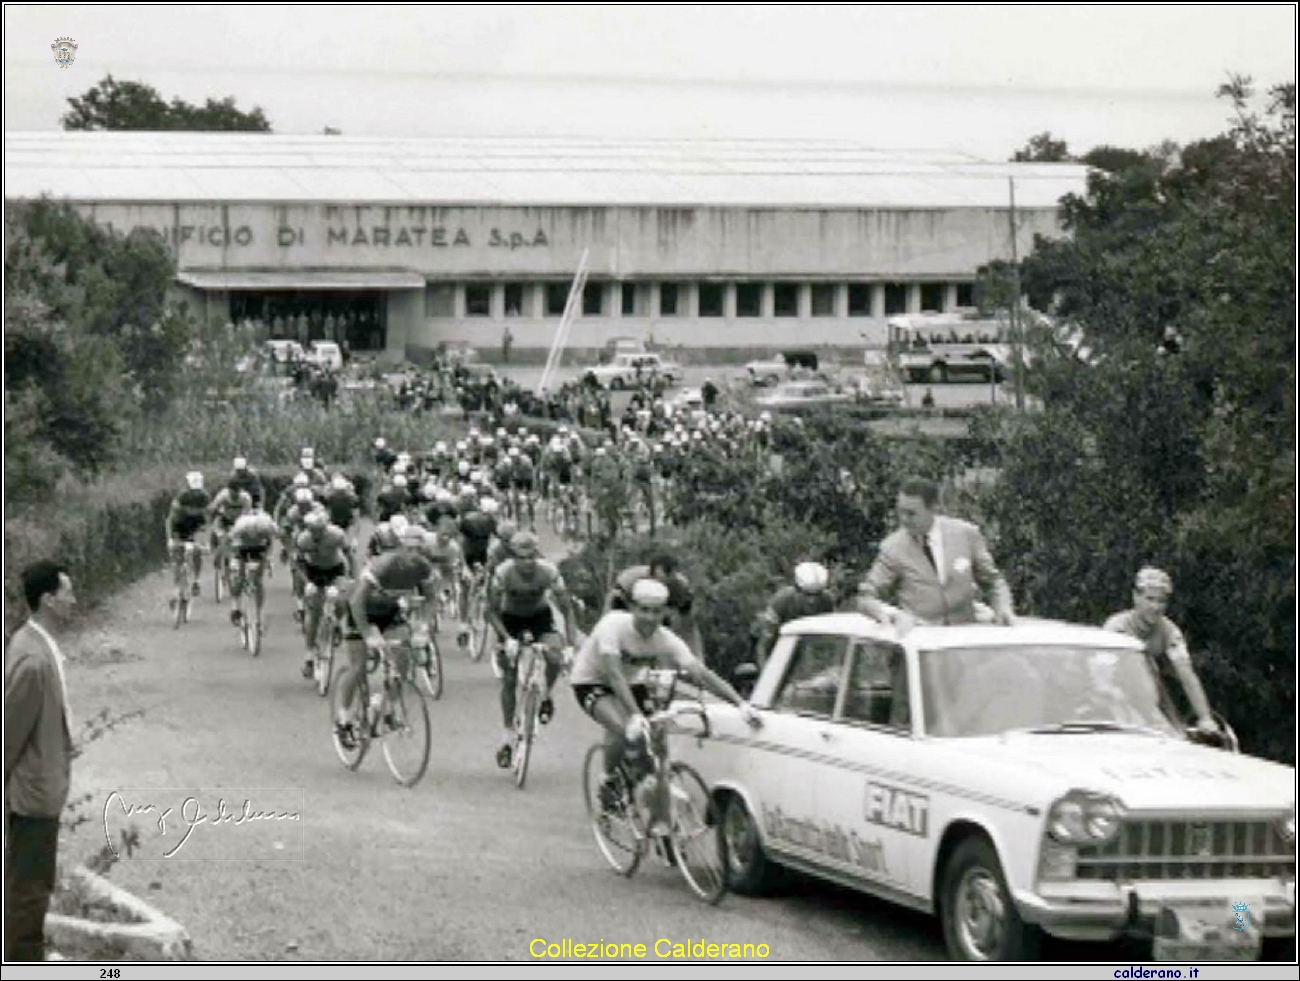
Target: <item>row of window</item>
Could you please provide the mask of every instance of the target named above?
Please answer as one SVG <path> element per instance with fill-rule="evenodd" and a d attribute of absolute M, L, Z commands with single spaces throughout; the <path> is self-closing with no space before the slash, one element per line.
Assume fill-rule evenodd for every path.
<path fill-rule="evenodd" d="M 735 317 L 763 317 L 765 282 L 637 283 L 588 282 L 581 297 L 581 316 L 606 316 L 612 314 L 612 304 L 617 303 L 622 316 L 676 316 L 725 317 L 728 286 L 735 289 Z M 810 316 L 836 317 L 838 290 L 845 289 L 845 313 L 849 316 L 893 315 L 914 312 L 937 312 L 973 305 L 973 282 L 882 283 L 808 283 Z M 492 317 L 494 283 L 430 283 L 426 292 L 426 317 Z M 566 282 L 520 283 L 502 283 L 502 314 L 506 317 L 563 316 L 571 286 Z M 772 282 L 771 316 L 799 317 L 801 283 Z M 915 290 L 918 305 L 909 310 L 909 290 Z M 463 313 L 457 310 L 457 290 L 463 290 Z M 883 294 L 873 304 L 873 289 Z M 657 298 L 657 310 L 652 311 L 651 302 Z"/>

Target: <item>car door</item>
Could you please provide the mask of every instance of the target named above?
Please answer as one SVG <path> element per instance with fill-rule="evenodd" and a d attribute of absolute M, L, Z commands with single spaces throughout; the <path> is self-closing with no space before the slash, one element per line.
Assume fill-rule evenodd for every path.
<path fill-rule="evenodd" d="M 761 779 L 756 782 L 761 799 L 755 802 L 769 848 L 821 866 L 839 845 L 826 834 L 818 801 L 818 773 L 825 750 L 825 735 L 844 687 L 849 638 L 841 634 L 803 634 L 793 640 L 793 649 L 763 717 L 764 724 L 756 739 L 762 747 Z"/>
<path fill-rule="evenodd" d="M 917 893 L 917 845 L 929 837 L 929 795 L 916 784 L 916 745 L 912 735 L 911 708 L 905 651 L 895 643 L 871 639 L 855 639 L 851 646 L 845 691 L 833 719 L 824 726 L 829 733 L 823 741 L 825 761 L 819 771 L 818 802 L 826 821 L 848 840 L 847 856 L 836 868 L 871 884 L 910 893 Z"/>

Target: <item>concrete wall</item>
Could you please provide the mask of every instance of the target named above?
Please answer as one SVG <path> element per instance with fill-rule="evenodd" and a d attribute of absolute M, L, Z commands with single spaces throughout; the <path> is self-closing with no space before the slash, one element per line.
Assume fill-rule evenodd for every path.
<path fill-rule="evenodd" d="M 237 205 L 87 204 L 78 206 L 86 216 L 124 232 L 139 226 L 155 228 L 176 248 L 180 268 L 402 268 L 435 277 L 571 276 L 585 247 L 593 276 L 676 276 L 967 277 L 988 260 L 1009 255 L 1007 212 L 1001 209 L 815 211 L 786 209 L 528 208 L 467 208 Z M 1035 234 L 1059 234 L 1055 209 L 1020 210 L 1018 248 L 1027 254 Z"/>

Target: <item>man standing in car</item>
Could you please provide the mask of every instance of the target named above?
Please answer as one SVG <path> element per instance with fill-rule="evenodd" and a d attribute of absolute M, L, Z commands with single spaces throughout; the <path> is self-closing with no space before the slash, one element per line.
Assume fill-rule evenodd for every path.
<path fill-rule="evenodd" d="M 895 503 L 901 527 L 886 538 L 868 574 L 859 587 L 859 609 L 878 620 L 892 623 L 903 632 L 920 622 L 934 624 L 968 623 L 977 621 L 976 605 L 981 587 L 987 594 L 997 622 L 1010 625 L 1015 621 L 1011 592 L 999 570 L 977 525 L 935 513 L 939 487 L 932 481 L 913 477 L 903 482 Z M 882 600 L 881 595 L 893 593 L 901 610 L 891 609 Z"/>

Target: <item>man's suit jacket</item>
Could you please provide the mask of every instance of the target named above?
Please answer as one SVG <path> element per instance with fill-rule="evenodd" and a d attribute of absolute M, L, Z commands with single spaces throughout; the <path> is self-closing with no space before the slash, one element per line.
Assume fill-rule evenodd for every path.
<path fill-rule="evenodd" d="M 66 804 L 69 791 L 72 742 L 67 722 L 62 684 L 54 654 L 46 640 L 26 622 L 13 636 L 5 652 L 5 755 L 4 770 L 6 807 L 13 813 L 30 817 L 58 817 Z"/>
<path fill-rule="evenodd" d="M 938 558 L 945 570 L 943 582 L 922 547 L 905 529 L 898 529 L 885 539 L 876 560 L 863 583 L 863 593 L 883 601 L 893 594 L 899 606 L 928 623 L 943 624 L 975 622 L 974 602 L 979 598 L 978 587 L 987 589 L 994 610 L 1012 609 L 1010 590 L 996 566 L 978 527 L 959 519 L 936 514 L 934 520 L 941 544 L 941 554 Z"/>

